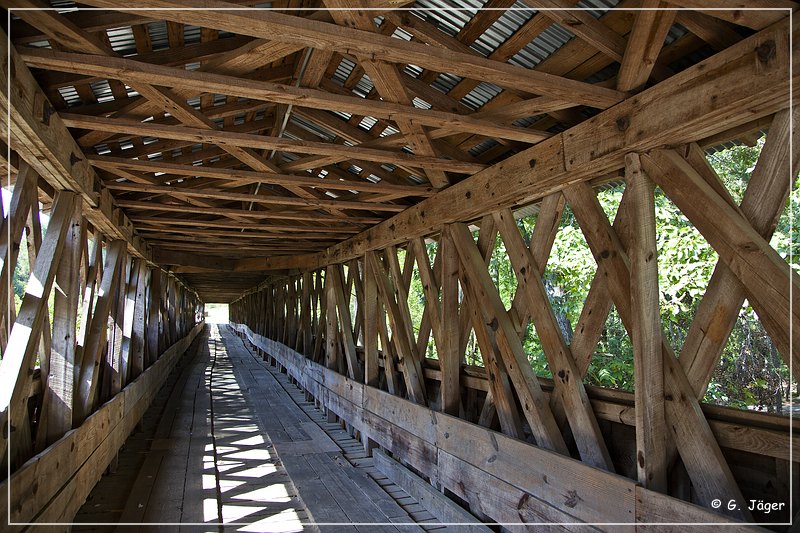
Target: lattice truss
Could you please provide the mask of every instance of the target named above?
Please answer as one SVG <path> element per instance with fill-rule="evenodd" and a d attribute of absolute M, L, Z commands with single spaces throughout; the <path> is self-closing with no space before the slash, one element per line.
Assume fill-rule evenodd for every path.
<path fill-rule="evenodd" d="M 745 298 L 753 305 L 787 363 L 797 370 L 797 357 L 789 359 L 787 264 L 767 243 L 789 194 L 788 167 L 789 110 L 775 115 L 759 162 L 740 206 L 733 201 L 695 142 L 682 151 L 656 150 L 644 155 L 628 154 L 625 159 L 625 192 L 614 222 L 608 219 L 590 185 L 583 183 L 569 186 L 542 199 L 534 231 L 527 243 L 510 209 L 499 210 L 476 221 L 477 243 L 466 223 L 446 224 L 441 232 L 364 253 L 363 257 L 270 282 L 233 303 L 232 320 L 356 381 L 461 418 L 569 456 L 601 470 L 627 474 L 652 490 L 677 495 L 709 508 L 719 494 L 731 495 L 731 500 L 748 501 L 766 488 L 743 472 L 754 465 L 751 455 L 735 456 L 729 465 L 730 449 L 781 458 L 767 468 L 787 468 L 789 437 L 775 426 L 770 430 L 739 426 L 700 404 Z M 654 181 L 669 195 L 721 255 L 680 354 L 674 352 L 661 325 L 658 303 L 658 274 L 655 241 Z M 566 204 L 577 218 L 598 266 L 571 341 L 567 344 L 541 279 Z M 634 342 L 636 393 L 606 393 L 584 384 L 584 378 L 613 305 Z M 506 309 L 488 266 L 500 236 L 519 283 L 511 307 Z M 536 378 L 522 344 L 529 323 L 533 323 L 554 379 Z M 635 426 L 634 454 L 620 459 L 618 441 L 600 426 L 603 421 Z M 420 325 L 415 329 L 407 302 L 412 276 L 420 277 L 426 302 Z M 449 488 L 497 520 L 511 519 L 459 484 L 460 478 L 454 473 Z M 412 440 L 396 436 L 384 445 L 425 472 L 432 466 L 414 455 Z M 485 367 L 464 367 L 465 352 L 470 334 L 477 340 Z M 587 520 L 567 504 L 554 516 L 562 522 Z M 720 509 L 739 520 L 753 520 L 747 509 Z M 676 475 L 688 476 L 692 489 L 675 489 Z M 438 360 L 425 359 L 432 336 Z M 435 256 L 430 258 L 427 243 L 434 242 Z M 684 469 L 680 475 L 674 470 L 677 458 Z M 677 506 L 677 517 L 691 515 Z M 794 174 L 799 161 L 791 159 Z"/>
<path fill-rule="evenodd" d="M 668 494 L 707 508 L 721 493 L 741 502 L 766 486 L 784 497 L 797 465 L 789 462 L 788 420 L 726 411 L 700 404 L 745 297 L 751 304 L 787 365 L 800 372 L 790 346 L 800 340 L 799 278 L 769 244 L 799 163 L 790 151 L 789 67 L 796 55 L 790 47 L 789 0 L 761 0 L 753 5 L 782 10 L 702 10 L 717 5 L 707 0 L 493 0 L 452 5 L 430 0 L 406 1 L 287 0 L 270 3 L 145 0 L 137 12 L 110 0 L 86 0 L 80 5 L 108 9 L 76 12 L 71 1 L 0 0 L 12 13 L 3 55 L 11 89 L 2 88 L 3 133 L 13 190 L 0 238 L 4 253 L 0 297 L 10 336 L 1 335 L 0 399 L 14 430 L 0 440 L 15 469 L 82 421 L 191 335 L 205 301 L 232 302 L 233 320 L 357 382 L 578 460 L 598 472 L 619 472 L 655 494 Z M 661 330 L 654 206 L 657 184 L 719 254 L 719 262 L 679 354 Z M 566 341 L 541 280 L 566 205 L 579 223 L 598 266 L 572 339 Z M 595 390 L 583 382 L 612 305 L 635 345 L 636 393 Z M 704 150 L 732 141 L 751 143 L 765 129 L 768 137 L 741 204 L 736 204 L 706 160 Z M 512 306 L 506 308 L 486 267 L 499 238 L 505 246 L 518 283 Z M 22 240 L 27 238 L 32 274 L 18 315 L 8 290 Z M 554 380 L 536 378 L 520 341 L 533 322 Z M 613 222 L 602 211 L 594 188 L 623 180 L 627 187 Z M 413 275 L 423 282 L 426 311 L 417 332 L 411 321 L 407 297 Z M 547 520 L 604 518 L 603 510 L 578 511 L 569 496 Z M 482 504 L 453 478 L 447 488 L 495 519 L 506 518 L 502 505 Z M 538 209 L 535 231 L 528 242 L 515 224 L 516 208 Z M 476 338 L 486 368 L 465 367 L 464 354 L 469 336 Z M 751 520 L 748 510 L 721 508 L 730 519 Z M 650 499 L 648 513 L 666 513 L 667 504 Z M 749 482 L 743 464 L 766 473 Z M 431 337 L 439 360 L 424 358 Z M 39 210 L 50 216 L 46 233 L 40 228 Z M 641 7 L 694 9 L 630 11 Z M 34 506 L 16 516 L 31 519 Z M 270 10 L 221 10 L 256 6 Z"/>

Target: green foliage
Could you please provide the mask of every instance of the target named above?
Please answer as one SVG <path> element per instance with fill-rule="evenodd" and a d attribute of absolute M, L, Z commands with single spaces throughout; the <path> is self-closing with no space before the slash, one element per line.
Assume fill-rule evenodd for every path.
<path fill-rule="evenodd" d="M 24 294 L 26 285 L 30 274 L 30 267 L 26 241 L 23 239 L 19 252 L 16 267 L 12 279 L 12 287 L 15 297 L 19 299 L 21 304 L 21 299 Z"/>

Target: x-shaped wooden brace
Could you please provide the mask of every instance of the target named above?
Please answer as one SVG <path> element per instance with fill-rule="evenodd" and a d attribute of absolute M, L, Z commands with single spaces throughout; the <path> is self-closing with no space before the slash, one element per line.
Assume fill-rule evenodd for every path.
<path fill-rule="evenodd" d="M 737 277 L 749 287 L 745 291 L 778 346 L 789 344 L 785 330 L 779 326 L 781 313 L 788 318 L 788 297 L 780 292 L 780 278 L 786 279 L 789 269 L 759 233 L 766 235 L 772 232 L 788 192 L 789 177 L 785 172 L 790 168 L 786 153 L 782 152 L 788 133 L 788 111 L 777 115 L 759 166 L 770 170 L 756 171 L 745 201 L 739 209 L 734 205 L 696 147 L 688 147 L 685 158 L 673 151 L 658 151 L 643 157 L 643 166 L 719 252 L 724 265 L 719 266 L 697 318 L 701 319 L 686 346 L 704 346 L 704 356 L 693 355 L 678 363 L 668 345 L 663 345 L 667 395 L 667 417 L 677 438 L 676 442 L 700 497 L 706 502 L 727 485 L 732 494 L 740 492 L 699 408 L 697 398 L 703 394 L 713 368 L 743 301 L 741 289 L 738 294 L 719 290 L 721 286 L 732 286 Z M 584 186 L 575 186 L 565 191 L 600 266 L 611 286 L 611 297 L 628 329 L 632 328 L 629 304 L 629 266 L 621 241 L 608 224 L 593 194 Z M 709 331 L 704 325 L 712 319 L 730 324 L 724 334 L 711 330 L 715 342 L 703 344 L 697 340 L 698 331 Z M 716 476 L 709 476 L 704 463 L 720 465 Z M 764 220 L 755 228 L 744 218 L 759 216 Z M 603 291 L 596 287 L 601 277 L 596 277 L 591 289 L 602 299 Z M 768 177 L 781 180 L 779 169 L 783 169 L 783 186 L 769 183 Z M 685 370 L 693 367 L 704 369 L 691 373 L 692 381 L 687 380 Z M 721 307 L 728 310 L 709 313 L 707 308 Z M 595 308 L 609 308 L 607 303 L 593 303 Z M 676 403 L 687 403 L 687 409 L 676 409 Z M 792 162 L 792 176 L 796 173 L 797 163 Z M 793 273 L 791 283 L 796 284 L 796 277 Z M 709 461 L 699 460 L 704 454 Z"/>

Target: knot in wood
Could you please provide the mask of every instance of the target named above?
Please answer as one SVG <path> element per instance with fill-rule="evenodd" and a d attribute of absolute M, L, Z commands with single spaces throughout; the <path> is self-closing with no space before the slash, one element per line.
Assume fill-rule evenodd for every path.
<path fill-rule="evenodd" d="M 756 49 L 756 54 L 759 61 L 763 64 L 767 64 L 768 62 L 776 57 L 776 43 L 772 40 L 768 40 L 763 43 L 758 47 Z"/>

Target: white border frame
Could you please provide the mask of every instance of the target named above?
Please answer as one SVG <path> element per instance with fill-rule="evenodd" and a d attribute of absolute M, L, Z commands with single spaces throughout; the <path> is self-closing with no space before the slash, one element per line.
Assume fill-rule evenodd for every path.
<path fill-rule="evenodd" d="M 245 526 L 254 524 L 243 522 L 161 523 L 106 523 L 74 522 L 66 523 L 11 522 L 11 464 L 9 452 L 7 466 L 7 499 L 9 526 L 63 526 L 67 525 L 96 526 Z M 514 526 L 551 526 L 556 525 L 579 526 L 629 526 L 639 524 L 650 526 L 698 526 L 729 525 L 724 522 L 685 523 L 680 522 L 634 522 L 566 522 L 562 523 L 544 522 L 501 522 L 483 523 L 487 525 Z M 702 11 L 788 11 L 789 17 L 789 109 L 793 109 L 793 10 L 789 8 L 764 8 L 739 7 L 735 8 L 703 8 Z M 792 526 L 794 517 L 793 502 L 793 477 L 791 473 L 793 461 L 793 412 L 789 411 L 789 517 L 789 522 L 763 522 L 738 524 L 745 526 Z M 273 8 L 241 7 L 224 8 L 124 8 L 125 12 L 146 11 L 269 11 Z M 11 17 L 12 11 L 60 11 L 60 8 L 7 8 L 7 24 L 9 44 L 6 61 L 8 66 L 7 95 L 11 100 Z M 389 526 L 418 525 L 417 521 L 406 523 L 398 522 L 301 522 L 302 526 L 319 526 L 349 525 L 358 526 Z M 791 280 L 793 253 L 790 243 L 788 260 L 789 272 L 789 353 L 793 355 L 793 325 L 791 320 L 793 309 L 793 288 Z M 427 8 L 401 7 L 374 8 L 364 7 L 357 10 L 382 12 L 389 11 L 474 11 L 474 8 Z M 590 11 L 594 8 L 478 8 L 477 11 Z M 677 7 L 663 8 L 626 8 L 610 7 L 607 11 L 698 11 L 698 9 Z M 791 155 L 793 151 L 793 121 L 791 111 L 789 123 L 790 131 L 789 140 L 790 166 L 789 171 L 790 195 L 794 188 L 794 181 L 791 170 Z M 349 11 L 357 8 L 281 8 L 282 11 Z M 6 160 L 10 161 L 11 147 L 10 104 L 7 109 L 7 143 Z M 793 232 L 794 213 L 790 201 L 788 211 L 790 226 L 790 240 Z M 75 8 L 70 11 L 116 11 L 111 8 Z M 475 526 L 476 523 L 440 523 L 444 526 Z M 7 187 L 11 187 L 11 168 L 9 163 L 7 167 Z M 9 308 L 6 324 L 9 335 L 11 328 Z M 12 276 L 8 276 L 9 295 L 13 294 L 11 283 Z M 789 367 L 790 383 L 794 380 L 791 363 Z M 8 417 L 7 435 L 11 433 L 10 417 Z M 9 224 L 7 241 L 11 240 Z M 8 444 L 10 450 L 10 438 Z"/>

